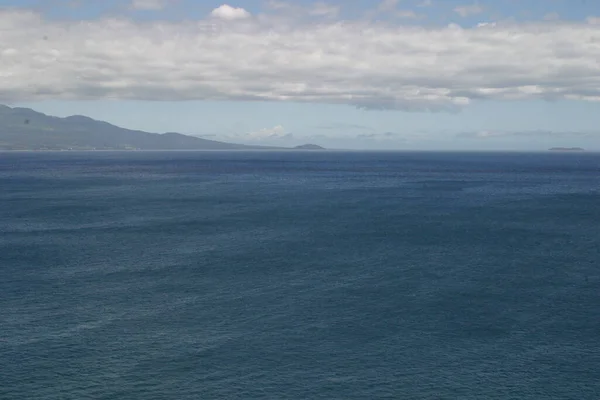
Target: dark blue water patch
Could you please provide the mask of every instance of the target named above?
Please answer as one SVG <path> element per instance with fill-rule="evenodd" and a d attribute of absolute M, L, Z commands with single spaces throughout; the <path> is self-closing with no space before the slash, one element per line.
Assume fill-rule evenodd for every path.
<path fill-rule="evenodd" d="M 0 369 L 0 398 L 80 399 L 315 398 L 491 398 L 598 398 L 600 310 L 599 221 L 600 156 L 593 154 L 226 152 L 104 153 L 1 153 L 0 172 L 0 358 L 12 367 Z"/>

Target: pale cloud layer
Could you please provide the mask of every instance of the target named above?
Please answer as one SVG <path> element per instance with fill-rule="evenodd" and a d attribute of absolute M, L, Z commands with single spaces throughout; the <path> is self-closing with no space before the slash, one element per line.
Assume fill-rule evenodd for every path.
<path fill-rule="evenodd" d="M 153 100 L 189 100 L 193 99 L 287 101 L 345 104 L 363 108 L 415 110 L 455 110 L 477 99 L 513 100 L 534 99 L 568 99 L 600 101 L 600 26 L 593 17 L 587 23 L 543 22 L 521 24 L 500 22 L 467 29 L 456 26 L 430 28 L 363 21 L 335 21 L 330 18 L 338 11 L 319 4 L 305 11 L 305 15 L 315 14 L 316 21 L 296 21 L 267 14 L 253 15 L 242 8 L 224 5 L 216 9 L 202 21 L 155 21 L 137 22 L 123 18 L 76 22 L 47 20 L 35 12 L 0 10 L 0 103 L 47 99 L 86 99 L 109 98 Z M 272 6 L 282 9 L 290 4 L 272 1 Z"/>

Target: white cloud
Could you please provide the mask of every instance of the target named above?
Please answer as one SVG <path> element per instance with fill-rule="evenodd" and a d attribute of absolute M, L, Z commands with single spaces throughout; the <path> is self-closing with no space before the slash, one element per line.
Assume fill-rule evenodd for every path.
<path fill-rule="evenodd" d="M 287 132 L 285 128 L 280 125 L 278 125 L 271 128 L 264 128 L 256 131 L 248 132 L 244 134 L 235 136 L 236 138 L 244 140 L 257 141 L 267 141 L 273 139 L 290 139 L 293 137 L 291 133 Z"/>
<path fill-rule="evenodd" d="M 363 108 L 417 110 L 457 110 L 475 99 L 518 100 L 529 99 L 570 99 L 600 101 L 600 26 L 586 23 L 504 23 L 469 29 L 453 26 L 432 28 L 360 21 L 275 23 L 269 16 L 228 21 L 211 18 L 201 21 L 153 21 L 137 22 L 120 17 L 80 22 L 46 19 L 33 11 L 0 10 L 0 103 L 48 99 L 85 99 L 108 98 L 151 100 L 185 100 L 198 99 L 314 102 L 351 105 Z M 246 15 L 244 9 L 233 14 Z"/>
<path fill-rule="evenodd" d="M 217 18 L 225 20 L 232 20 L 245 19 L 250 17 L 251 15 L 249 12 L 242 8 L 235 8 L 226 4 L 225 4 L 215 9 L 211 12 L 211 16 Z"/>
<path fill-rule="evenodd" d="M 166 7 L 168 1 L 164 0 L 133 0 L 131 6 L 132 8 L 140 10 L 160 10 Z"/>
<path fill-rule="evenodd" d="M 479 5 L 477 4 L 473 4 L 471 5 L 460 6 L 455 8 L 454 7 L 454 11 L 462 17 L 466 17 L 472 15 L 478 14 L 483 12 L 483 8 Z"/>
<path fill-rule="evenodd" d="M 418 7 L 431 7 L 433 5 L 432 0 L 424 0 L 417 4 Z"/>

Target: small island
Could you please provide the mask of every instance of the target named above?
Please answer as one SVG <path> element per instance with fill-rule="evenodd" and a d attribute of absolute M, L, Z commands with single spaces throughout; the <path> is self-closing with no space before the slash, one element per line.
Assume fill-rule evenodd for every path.
<path fill-rule="evenodd" d="M 550 151 L 554 151 L 573 152 L 579 152 L 584 151 L 584 149 L 579 147 L 553 147 L 548 150 Z"/>
<path fill-rule="evenodd" d="M 301 145 L 294 147 L 294 149 L 303 150 L 324 150 L 324 148 L 318 145 L 314 144 L 303 144 L 305 145 Z"/>

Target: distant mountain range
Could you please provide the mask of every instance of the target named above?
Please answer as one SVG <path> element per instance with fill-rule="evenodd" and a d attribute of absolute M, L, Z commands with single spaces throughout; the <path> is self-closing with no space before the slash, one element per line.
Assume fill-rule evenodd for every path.
<path fill-rule="evenodd" d="M 0 104 L 0 150 L 204 150 L 287 149 L 282 147 L 251 146 L 215 141 L 172 132 L 160 134 L 122 128 L 109 123 L 78 115 L 63 118 L 51 116 L 26 108 L 13 108 Z M 314 145 L 301 145 L 296 149 L 315 149 L 319 147 Z"/>

